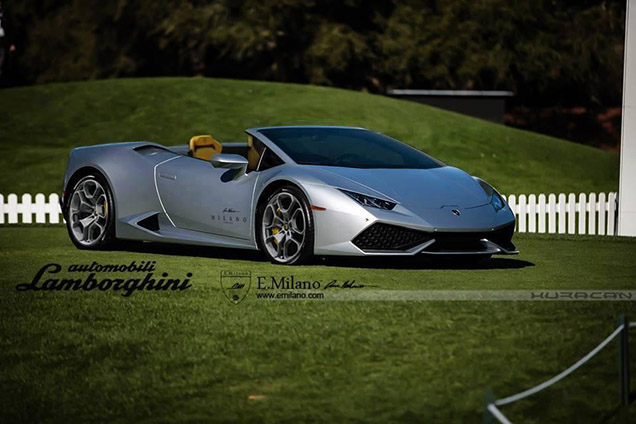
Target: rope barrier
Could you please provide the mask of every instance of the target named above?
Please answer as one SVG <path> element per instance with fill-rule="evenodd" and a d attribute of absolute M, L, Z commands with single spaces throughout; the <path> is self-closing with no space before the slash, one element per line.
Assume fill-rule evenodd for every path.
<path fill-rule="evenodd" d="M 562 372 L 550 379 L 540 384 L 529 389 L 511 396 L 494 401 L 488 404 L 486 408 L 488 412 L 502 424 L 512 424 L 507 418 L 497 407 L 502 406 L 512 403 L 530 396 L 547 388 L 558 382 L 575 371 L 588 361 L 604 348 L 625 329 L 636 327 L 636 322 L 627 323 L 619 325 L 613 332 L 590 352 L 574 364 Z"/>
<path fill-rule="evenodd" d="M 570 367 L 556 376 L 532 388 L 517 394 L 498 400 L 493 403 L 497 406 L 501 406 L 512 403 L 532 395 L 552 385 L 566 377 L 577 369 L 594 356 L 618 335 L 623 329 L 625 325 L 620 325 L 615 331 L 590 352 Z"/>
<path fill-rule="evenodd" d="M 502 424 L 512 424 L 502 412 L 492 403 L 487 406 L 488 411 L 492 414 L 493 418 L 494 417 Z"/>

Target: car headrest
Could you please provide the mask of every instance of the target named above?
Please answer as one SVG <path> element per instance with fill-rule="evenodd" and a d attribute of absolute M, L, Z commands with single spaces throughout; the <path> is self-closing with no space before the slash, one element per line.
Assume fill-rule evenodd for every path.
<path fill-rule="evenodd" d="M 222 152 L 222 147 L 221 143 L 216 140 L 210 135 L 199 135 L 191 138 L 189 142 L 189 152 L 191 156 L 197 158 L 209 161 L 214 155 Z"/>

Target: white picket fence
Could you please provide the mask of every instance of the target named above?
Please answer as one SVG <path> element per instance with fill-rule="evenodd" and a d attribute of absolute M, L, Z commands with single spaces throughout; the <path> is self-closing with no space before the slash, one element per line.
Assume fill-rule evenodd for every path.
<path fill-rule="evenodd" d="M 613 192 L 596 194 L 561 194 L 517 195 L 504 196 L 517 218 L 517 232 L 524 233 L 583 234 L 614 235 L 616 218 L 617 202 L 617 195 Z M 59 202 L 59 196 L 54 193 L 47 196 L 41 193 L 35 195 L 34 201 L 31 194 L 23 194 L 19 203 L 17 194 L 9 194 L 6 198 L 0 193 L 0 224 L 19 224 L 44 223 L 57 224 L 63 222 Z"/>
<path fill-rule="evenodd" d="M 544 194 L 516 195 L 504 196 L 517 218 L 517 232 L 524 233 L 580 234 L 599 235 L 615 235 L 616 225 L 617 195 L 614 191 L 608 194 L 602 193 L 591 193 L 587 195 L 581 192 L 578 196 L 573 193 L 567 194 Z"/>
<path fill-rule="evenodd" d="M 14 224 L 21 223 L 25 224 L 40 223 L 46 223 L 57 224 L 63 221 L 58 194 L 52 193 L 48 197 L 40 193 L 35 195 L 35 202 L 31 194 L 23 194 L 21 197 L 21 202 L 18 202 L 18 196 L 15 194 L 9 194 L 6 198 L 0 193 L 0 224 Z M 21 216 L 21 221 L 18 220 L 18 216 Z M 33 219 L 35 214 L 35 222 Z"/>

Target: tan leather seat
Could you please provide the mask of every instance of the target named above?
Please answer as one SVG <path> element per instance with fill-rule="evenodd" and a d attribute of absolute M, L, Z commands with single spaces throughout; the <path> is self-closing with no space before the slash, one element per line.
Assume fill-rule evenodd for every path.
<path fill-rule="evenodd" d="M 247 154 L 248 166 L 248 170 L 254 170 L 257 168 L 261 153 L 255 148 L 253 138 L 250 134 L 248 137 L 248 144 L 249 148 Z"/>
<path fill-rule="evenodd" d="M 207 161 L 210 161 L 213 156 L 222 152 L 222 147 L 221 143 L 216 140 L 210 135 L 199 135 L 191 138 L 189 142 L 189 152 L 192 157 L 200 159 Z"/>

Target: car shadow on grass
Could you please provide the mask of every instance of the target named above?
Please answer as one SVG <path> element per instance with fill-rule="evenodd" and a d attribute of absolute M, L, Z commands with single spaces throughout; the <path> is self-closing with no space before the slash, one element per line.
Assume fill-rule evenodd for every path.
<path fill-rule="evenodd" d="M 485 260 L 468 260 L 456 256 L 448 258 L 444 257 L 432 257 L 424 255 L 418 255 L 407 257 L 332 257 L 316 258 L 315 264 L 326 266 L 378 269 L 411 269 L 462 270 L 519 269 L 534 266 L 534 263 L 519 259 L 505 258 L 497 257 Z"/>
<path fill-rule="evenodd" d="M 472 269 L 476 270 L 501 269 L 518 269 L 535 266 L 533 262 L 507 257 L 494 257 L 487 260 L 468 260 L 459 256 L 449 257 L 437 257 L 422 255 L 404 257 L 371 257 L 321 256 L 315 257 L 306 265 L 348 268 L 391 269 L 448 269 L 467 270 Z M 205 246 L 180 245 L 145 242 L 127 242 L 119 245 L 115 250 L 142 253 L 230 260 L 251 261 L 259 263 L 268 263 L 267 259 L 258 251 L 241 249 L 221 248 Z"/>
<path fill-rule="evenodd" d="M 253 250 L 215 247 L 205 246 L 185 245 L 149 242 L 124 241 L 119 243 L 111 250 L 118 251 L 124 251 L 134 253 L 140 253 L 157 254 L 173 256 L 195 257 L 215 259 L 231 259 L 251 261 L 264 263 L 268 261 L 259 251 Z"/>

